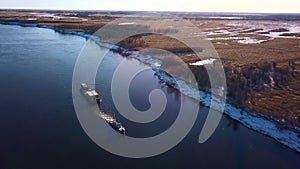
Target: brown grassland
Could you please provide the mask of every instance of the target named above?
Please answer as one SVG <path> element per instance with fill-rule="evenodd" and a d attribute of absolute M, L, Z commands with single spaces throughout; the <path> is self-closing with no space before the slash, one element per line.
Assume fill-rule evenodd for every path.
<path fill-rule="evenodd" d="M 240 105 L 246 106 L 251 109 L 279 120 L 284 124 L 300 127 L 300 77 L 299 73 L 300 65 L 300 39 L 294 38 L 277 38 L 271 39 L 261 34 L 254 34 L 255 31 L 261 31 L 261 29 L 243 30 L 234 37 L 251 37 L 260 40 L 267 40 L 261 43 L 243 44 L 231 39 L 225 40 L 213 40 L 211 41 L 219 55 L 226 71 L 230 100 Z M 59 17 L 47 16 L 42 16 L 26 11 L 0 11 L 0 21 L 16 21 L 28 23 L 36 23 L 74 31 L 80 31 L 92 34 L 101 27 L 114 19 L 122 16 L 124 14 L 116 14 L 96 12 L 91 13 L 77 12 L 58 12 L 53 11 L 49 13 Z M 119 43 L 120 46 L 133 50 L 141 50 L 149 48 L 160 48 L 180 55 L 180 58 L 187 63 L 199 60 L 187 46 L 180 42 L 169 37 L 156 34 L 146 34 L 128 38 Z M 188 19 L 202 30 L 214 29 L 214 32 L 224 26 L 227 30 L 238 27 L 225 25 L 231 21 L 223 20 L 198 20 L 193 17 Z M 264 75 L 270 71 L 274 72 L 275 85 L 271 86 L 267 86 L 263 84 L 271 84 L 267 77 L 254 77 Z M 221 34 L 206 35 L 209 38 L 217 38 L 228 37 L 231 35 L 219 33 Z M 238 92 L 240 90 L 244 95 L 238 95 L 230 94 L 230 90 Z M 299 33 L 285 33 L 284 36 L 295 36 L 299 37 Z M 233 83 L 244 84 L 242 88 Z M 75 18 L 73 13 L 76 13 Z"/>

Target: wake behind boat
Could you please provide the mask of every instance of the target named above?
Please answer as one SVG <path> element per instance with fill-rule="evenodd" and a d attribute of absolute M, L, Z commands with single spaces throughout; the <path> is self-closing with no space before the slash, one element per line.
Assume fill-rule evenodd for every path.
<path fill-rule="evenodd" d="M 125 134 L 125 128 L 120 122 L 119 123 L 115 117 L 108 113 L 103 112 L 100 110 L 99 116 L 107 122 L 113 129 L 122 134 Z M 83 93 L 89 100 L 96 101 L 100 109 L 100 104 L 102 101 L 102 100 L 99 95 L 98 92 L 88 87 L 89 86 L 85 83 L 82 83 L 81 86 L 81 90 Z"/>

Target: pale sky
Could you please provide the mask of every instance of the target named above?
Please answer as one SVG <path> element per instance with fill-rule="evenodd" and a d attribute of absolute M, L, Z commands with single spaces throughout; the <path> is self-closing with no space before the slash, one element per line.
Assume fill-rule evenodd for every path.
<path fill-rule="evenodd" d="M 0 8 L 27 9 L 60 9 L 83 10 L 123 10 L 146 11 L 184 11 L 207 12 L 248 12 L 287 13 L 300 13 L 300 0 L 150 0 L 146 1 L 140 0 L 1 0 L 0 4 Z"/>

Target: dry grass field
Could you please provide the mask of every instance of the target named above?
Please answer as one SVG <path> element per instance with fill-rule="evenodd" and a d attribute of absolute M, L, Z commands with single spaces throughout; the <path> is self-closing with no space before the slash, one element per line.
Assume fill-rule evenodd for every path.
<path fill-rule="evenodd" d="M 286 21 L 279 20 L 275 21 L 263 20 L 229 20 L 219 19 L 215 20 L 207 19 L 203 19 L 199 20 L 197 15 L 186 16 L 185 13 L 184 17 L 197 26 L 214 46 L 221 60 L 226 71 L 230 100 L 236 103 L 247 107 L 258 112 L 274 117 L 283 123 L 295 126 L 300 127 L 300 76 L 299 72 L 300 66 L 300 20 Z M 16 21 L 28 23 L 36 23 L 74 31 L 80 31 L 92 34 L 101 27 L 116 18 L 121 17 L 128 14 L 101 12 L 62 12 L 52 11 L 45 14 L 38 11 L 33 12 L 25 11 L 0 11 L 0 21 Z M 167 50 L 180 56 L 183 61 L 187 63 L 194 62 L 200 59 L 187 47 L 181 42 L 166 36 L 155 34 L 145 34 L 128 38 L 118 43 L 121 46 L 133 50 L 143 50 L 149 48 L 158 48 Z M 243 95 L 230 94 L 230 91 L 242 91 Z M 295 29 L 298 28 L 299 32 Z M 163 58 L 159 56 L 153 56 L 158 57 Z"/>

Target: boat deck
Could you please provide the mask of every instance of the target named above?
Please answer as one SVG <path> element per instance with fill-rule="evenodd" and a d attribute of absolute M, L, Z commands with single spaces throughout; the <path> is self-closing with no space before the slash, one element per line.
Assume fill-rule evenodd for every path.
<path fill-rule="evenodd" d="M 111 115 L 104 112 L 100 112 L 99 115 L 101 118 L 109 122 L 116 123 L 118 123 L 115 118 Z"/>

